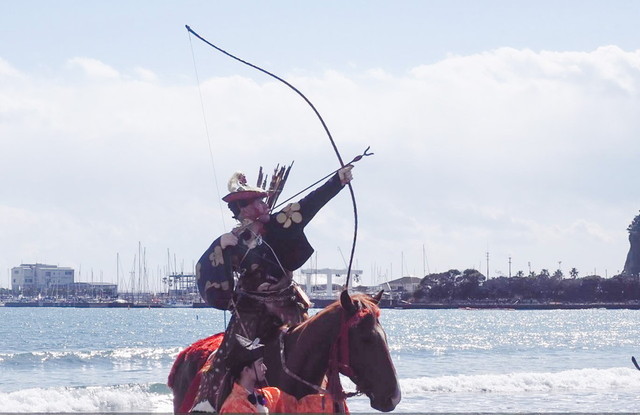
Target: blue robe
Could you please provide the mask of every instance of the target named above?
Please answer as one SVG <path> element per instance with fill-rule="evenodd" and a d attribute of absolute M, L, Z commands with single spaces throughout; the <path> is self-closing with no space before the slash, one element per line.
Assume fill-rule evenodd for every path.
<path fill-rule="evenodd" d="M 240 273 L 243 289 L 254 292 L 259 285 L 265 282 L 273 284 L 281 280 L 285 275 L 299 268 L 310 258 L 314 251 L 303 231 L 305 227 L 323 206 L 337 194 L 344 186 L 336 174 L 320 187 L 296 203 L 289 204 L 281 210 L 270 215 L 270 220 L 266 223 L 263 238 L 264 243 L 250 249 L 243 243 L 241 235 L 238 245 L 225 247 L 224 251 L 220 245 L 221 238 L 217 238 L 205 252 L 197 263 L 196 272 L 198 289 L 205 302 L 214 307 L 221 309 L 228 309 L 234 288 L 233 271 Z"/>

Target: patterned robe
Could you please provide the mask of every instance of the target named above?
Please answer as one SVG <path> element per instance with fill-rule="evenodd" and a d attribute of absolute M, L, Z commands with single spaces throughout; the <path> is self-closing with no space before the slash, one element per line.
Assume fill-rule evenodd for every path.
<path fill-rule="evenodd" d="M 249 247 L 244 244 L 241 235 L 238 245 L 221 248 L 220 243 L 221 238 L 216 239 L 201 257 L 196 266 L 197 283 L 201 295 L 208 304 L 220 309 L 228 309 L 232 298 L 235 309 L 226 330 L 223 343 L 218 351 L 210 356 L 209 369 L 203 375 L 195 403 L 207 400 L 214 406 L 221 400 L 217 395 L 226 371 L 224 362 L 236 333 L 248 338 L 265 337 L 281 324 L 294 324 L 305 320 L 308 306 L 289 284 L 292 280 L 292 272 L 302 266 L 314 252 L 304 233 L 304 228 L 323 206 L 344 188 L 337 173 L 323 185 L 296 203 L 289 204 L 279 212 L 271 214 L 262 237 L 263 243 Z M 243 293 L 243 291 L 255 292 L 258 286 L 265 282 L 285 287 L 290 291 L 284 290 L 279 297 L 281 302 L 259 301 Z M 239 274 L 238 287 L 234 287 L 233 271 Z"/>

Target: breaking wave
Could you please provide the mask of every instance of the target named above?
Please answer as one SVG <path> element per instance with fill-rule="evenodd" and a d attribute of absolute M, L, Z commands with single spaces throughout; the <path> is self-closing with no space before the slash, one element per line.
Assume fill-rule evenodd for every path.
<path fill-rule="evenodd" d="M 610 369 L 586 369 L 555 372 L 464 375 L 400 379 L 403 400 L 396 411 L 401 412 L 421 411 L 425 396 L 443 395 L 452 397 L 453 405 L 458 405 L 466 399 L 471 402 L 493 402 L 497 406 L 504 395 L 521 396 L 553 393 L 588 396 L 590 391 L 637 391 L 638 376 L 637 371 L 627 368 L 612 368 Z M 150 384 L 129 384 L 110 386 L 32 388 L 0 394 L 0 407 L 5 412 L 70 412 L 74 413 L 91 412 L 139 412 L 172 413 L 172 395 L 170 390 L 165 384 L 152 383 Z M 359 397 L 349 401 L 349 405 L 353 412 L 371 412 L 367 397 Z M 345 379 L 344 385 L 346 390 L 353 390 L 355 386 Z M 481 395 L 485 397 L 480 399 L 468 397 Z"/>
<path fill-rule="evenodd" d="M 6 393 L 0 393 L 0 408 L 5 412 L 31 412 L 50 413 L 71 412 L 76 413 L 99 412 L 159 412 L 168 413 L 172 412 L 171 394 L 169 388 L 162 384 L 154 384 L 142 385 L 132 384 L 103 387 L 64 387 L 43 389 L 35 388 Z"/>
<path fill-rule="evenodd" d="M 568 392 L 613 390 L 637 388 L 638 382 L 638 371 L 628 368 L 610 368 L 608 369 L 588 369 L 570 370 L 558 372 L 493 374 L 463 375 L 434 377 L 423 377 L 411 379 L 401 379 L 400 383 L 403 395 L 408 397 L 418 395 L 422 396 L 426 393 L 518 393 L 541 392 Z"/>
<path fill-rule="evenodd" d="M 120 348 L 112 350 L 90 351 L 51 351 L 11 353 L 0 353 L 0 365 L 9 365 L 40 364 L 46 363 L 61 364 L 89 363 L 97 361 L 111 361 L 116 362 L 120 361 L 143 360 L 151 360 L 174 359 L 182 348 Z"/>

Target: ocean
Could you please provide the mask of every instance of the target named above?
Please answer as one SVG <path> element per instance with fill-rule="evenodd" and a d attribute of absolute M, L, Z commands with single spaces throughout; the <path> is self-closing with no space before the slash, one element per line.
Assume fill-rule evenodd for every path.
<path fill-rule="evenodd" d="M 640 354 L 638 339 L 640 311 L 591 309 L 583 310 L 512 311 L 506 310 L 385 310 L 380 314 L 402 389 L 402 400 L 395 412 L 640 412 L 640 373 L 631 363 L 631 355 Z M 172 364 L 179 351 L 196 340 L 223 330 L 228 314 L 212 309 L 91 309 L 69 308 L 0 308 L 0 412 L 97 412 L 106 413 L 129 412 L 172 413 L 172 395 L 165 382 Z M 373 412 L 366 397 L 354 397 L 347 401 L 352 412 Z M 355 389 L 348 380 L 342 383 L 347 391 Z"/>

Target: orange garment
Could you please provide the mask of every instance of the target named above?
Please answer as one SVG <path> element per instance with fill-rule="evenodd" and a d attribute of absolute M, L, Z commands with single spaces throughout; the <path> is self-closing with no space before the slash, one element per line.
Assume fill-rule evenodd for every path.
<path fill-rule="evenodd" d="M 259 389 L 255 392 L 263 395 L 266 401 L 266 407 L 270 413 L 333 413 L 333 399 L 328 395 L 320 394 L 308 395 L 297 401 L 294 397 L 274 387 L 268 387 Z M 219 413 L 260 413 L 258 406 L 251 403 L 248 399 L 249 394 L 245 388 L 237 383 L 234 383 L 233 389 L 220 409 Z"/>

